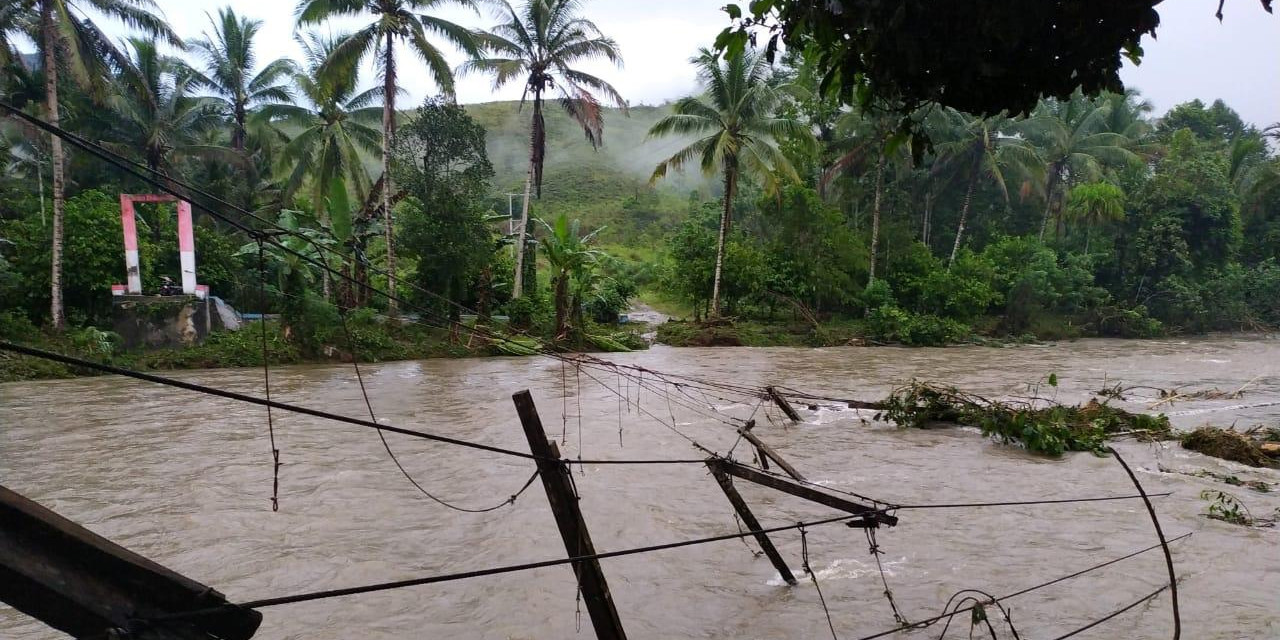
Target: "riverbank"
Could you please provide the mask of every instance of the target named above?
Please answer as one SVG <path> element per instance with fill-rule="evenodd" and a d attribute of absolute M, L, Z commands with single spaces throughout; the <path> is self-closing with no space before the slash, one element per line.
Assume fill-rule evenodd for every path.
<path fill-rule="evenodd" d="M 612 352 L 643 349 L 654 343 L 674 347 L 792 347 L 889 346 L 934 347 L 966 345 L 1000 346 L 1042 343 L 1102 337 L 1064 319 L 1038 320 L 1035 331 L 1014 336 L 1002 331 L 999 318 L 988 318 L 968 326 L 933 316 L 876 312 L 864 319 L 838 318 L 815 322 L 799 318 L 766 321 L 733 319 L 693 322 L 668 315 L 669 310 L 640 304 L 627 314 L 628 323 L 612 327 L 591 325 L 578 350 Z M 290 330 L 275 322 L 267 322 L 267 359 L 273 365 L 363 362 L 532 355 L 549 344 L 549 339 L 521 335 L 502 342 L 475 336 L 464 330 L 447 330 L 410 321 L 390 322 L 385 317 L 362 311 L 349 316 L 350 346 L 340 324 Z M 154 371 L 259 366 L 263 364 L 262 330 L 254 324 L 236 332 L 214 332 L 201 344 L 183 348 L 127 350 L 120 347 L 117 335 L 91 327 L 72 329 L 56 336 L 12 315 L 0 314 L 0 338 L 65 354 L 132 369 Z M 0 382 L 65 378 L 95 373 L 43 360 L 0 352 Z M 1168 333 L 1162 336 L 1122 336 L 1126 339 L 1193 336 Z M 485 330 L 505 335 L 499 327 Z"/>
<path fill-rule="evenodd" d="M 292 328 L 283 326 L 277 321 L 268 321 L 264 327 L 252 323 L 238 331 L 213 331 L 202 343 L 185 348 L 124 349 L 118 335 L 92 327 L 70 329 L 60 334 L 42 331 L 24 320 L 0 313 L 0 337 L 23 345 L 123 368 L 145 371 L 261 367 L 265 360 L 273 366 L 359 362 L 364 363 L 450 358 L 534 355 L 547 346 L 546 340 L 531 336 L 507 337 L 501 329 L 490 328 L 481 333 L 438 328 L 407 320 L 399 322 L 369 313 L 357 312 L 348 317 L 346 329 L 342 325 Z M 0 351 L 0 383 L 97 375 L 95 371 L 33 357 Z M 599 351 L 623 351 L 647 348 L 647 342 L 639 336 L 642 326 L 638 325 L 632 330 L 609 330 L 593 327 L 583 335 L 580 349 Z"/>

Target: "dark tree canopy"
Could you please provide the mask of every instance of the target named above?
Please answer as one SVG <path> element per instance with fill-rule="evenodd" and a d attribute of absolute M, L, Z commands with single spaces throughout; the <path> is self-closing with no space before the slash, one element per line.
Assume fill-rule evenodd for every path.
<path fill-rule="evenodd" d="M 717 48 L 734 54 L 756 39 L 762 27 L 769 32 L 766 50 L 771 54 L 780 46 L 803 52 L 824 72 L 823 87 L 839 90 L 843 99 L 863 105 L 896 105 L 903 114 L 930 102 L 981 115 L 1028 112 L 1040 97 L 1066 98 L 1079 87 L 1087 94 L 1124 89 L 1119 76 L 1123 55 L 1136 62 L 1141 59 L 1140 37 L 1154 34 L 1161 18 L 1156 8 L 1160 0 L 755 0 L 744 6 L 731 4 L 725 8 L 735 23 L 717 38 Z M 1273 0 L 1260 0 L 1269 13 Z"/>

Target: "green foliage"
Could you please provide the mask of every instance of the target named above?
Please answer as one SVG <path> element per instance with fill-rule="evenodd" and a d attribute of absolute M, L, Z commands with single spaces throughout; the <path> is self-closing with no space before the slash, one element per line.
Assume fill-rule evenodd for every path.
<path fill-rule="evenodd" d="M 1172 430 L 1166 417 L 1131 413 L 1094 401 L 1078 406 L 1051 405 L 1039 406 L 1029 403 L 995 401 L 950 387 L 914 382 L 894 391 L 883 403 L 884 409 L 876 416 L 907 428 L 926 428 L 940 424 L 956 424 L 981 428 L 984 435 L 998 437 L 1005 443 L 1018 443 L 1029 451 L 1055 457 L 1067 451 L 1087 451 L 1103 455 L 1108 435 L 1124 432 L 1141 431 L 1154 438 L 1167 437 Z"/>
<path fill-rule="evenodd" d="M 1005 302 L 1005 328 L 1011 333 L 1021 333 L 1030 328 L 1035 317 L 1047 313 L 1076 314 L 1095 307 L 1107 300 L 1107 292 L 1093 283 L 1094 279 L 1087 258 L 1069 255 L 1060 261 L 1057 252 L 1037 242 L 1034 238 L 1002 238 L 985 249 L 982 256 L 990 265 L 995 276 L 993 284 L 995 290 Z"/>
<path fill-rule="evenodd" d="M 1141 36 L 1154 33 L 1160 21 L 1155 0 L 1129 3 L 1041 3 L 1032 7 L 1016 0 L 965 0 L 941 5 L 923 0 L 889 3 L 872 0 L 847 0 L 838 4 L 780 0 L 760 0 L 749 3 L 731 3 L 725 9 L 734 23 L 716 38 L 716 47 L 730 57 L 741 55 L 755 25 L 777 26 L 765 46 L 770 55 L 783 43 L 787 50 L 804 51 L 828 84 L 838 89 L 844 102 L 869 107 L 873 101 L 900 105 L 905 115 L 921 105 L 933 102 L 982 115 L 1028 111 L 1042 95 L 1065 97 L 1081 86 L 1088 93 L 1120 89 L 1121 52 L 1134 63 L 1142 58 Z"/>
<path fill-rule="evenodd" d="M 89 190 L 69 199 L 65 206 L 65 225 L 68 230 L 64 242 L 64 259 L 67 266 L 63 275 L 63 291 L 69 314 L 90 322 L 104 322 L 109 315 L 112 284 L 124 282 L 124 259 L 119 200 L 97 190 Z M 37 215 L 0 223 L 0 235 L 11 242 L 13 272 L 21 279 L 21 287 L 10 292 L 12 305 L 26 309 L 33 318 L 47 310 L 50 292 L 50 232 Z M 144 274 L 153 274 L 161 251 L 146 222 L 138 219 L 138 234 L 141 268 Z M 164 246 L 176 254 L 176 243 L 169 237 L 161 239 Z"/>
<path fill-rule="evenodd" d="M 415 292 L 419 303 L 455 318 L 458 314 L 456 305 L 474 305 L 477 299 L 476 284 L 485 268 L 492 268 L 499 246 L 490 227 L 484 205 L 493 171 L 485 150 L 485 131 L 458 105 L 435 97 L 417 110 L 416 118 L 398 132 L 396 142 L 394 170 L 397 182 L 412 196 L 397 206 L 400 246 L 405 255 L 416 259 Z M 442 303 L 437 296 L 452 303 Z"/>
<path fill-rule="evenodd" d="M 866 336 L 874 340 L 884 342 L 894 342 L 909 346 L 943 346 L 963 341 L 970 336 L 970 327 L 950 318 L 944 318 L 929 314 L 913 314 L 893 306 L 885 305 L 870 311 L 867 316 L 866 325 Z"/>

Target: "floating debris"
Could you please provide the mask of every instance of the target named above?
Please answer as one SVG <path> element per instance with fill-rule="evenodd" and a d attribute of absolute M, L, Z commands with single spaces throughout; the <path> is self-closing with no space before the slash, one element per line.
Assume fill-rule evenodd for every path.
<path fill-rule="evenodd" d="M 1204 426 L 1182 436 L 1181 443 L 1183 448 L 1199 452 L 1207 455 L 1256 467 L 1277 467 L 1277 462 L 1268 454 L 1268 450 L 1275 451 L 1275 455 L 1280 455 L 1280 447 L 1271 447 L 1269 443 L 1264 441 L 1265 435 L 1273 431 L 1256 428 L 1244 433 L 1218 427 Z"/>
<path fill-rule="evenodd" d="M 882 404 L 883 410 L 875 417 L 894 422 L 904 427 L 923 428 L 941 425 L 956 424 L 980 428 L 984 435 L 1000 437 L 1005 443 L 1018 443 L 1030 451 L 1056 457 L 1067 451 L 1088 451 L 1101 455 L 1105 453 L 1107 439 L 1123 436 L 1142 437 L 1155 440 L 1172 438 L 1172 431 L 1167 417 L 1128 412 L 1094 400 L 1077 406 L 1056 405 L 1040 406 L 1031 401 L 997 401 L 951 387 L 918 382 L 896 389 Z"/>
<path fill-rule="evenodd" d="M 1239 498 L 1227 492 L 1215 490 L 1206 490 L 1201 492 L 1200 497 L 1210 502 L 1206 513 L 1207 517 L 1229 523 L 1247 527 L 1266 528 L 1275 527 L 1280 519 L 1280 509 L 1275 510 L 1275 515 L 1270 517 L 1256 517 Z"/>

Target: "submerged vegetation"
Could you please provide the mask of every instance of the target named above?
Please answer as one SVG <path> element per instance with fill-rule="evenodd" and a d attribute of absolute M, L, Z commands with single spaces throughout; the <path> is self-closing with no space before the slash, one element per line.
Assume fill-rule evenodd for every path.
<path fill-rule="evenodd" d="M 1035 401 L 997 401 L 951 387 L 915 382 L 894 391 L 885 401 L 877 417 L 910 428 L 926 428 L 940 424 L 971 426 L 981 429 L 984 435 L 997 437 L 1006 443 L 1017 443 L 1032 452 L 1057 457 L 1068 451 L 1086 451 L 1098 454 L 1105 453 L 1108 439 L 1124 435 L 1139 436 L 1150 439 L 1168 439 L 1172 432 L 1167 416 L 1128 412 L 1094 400 L 1082 405 L 1071 406 Z"/>
<path fill-rule="evenodd" d="M 1255 467 L 1280 467 L 1280 462 L 1273 456 L 1280 455 L 1280 429 L 1266 429 L 1258 428 L 1242 433 L 1233 430 L 1210 427 L 1202 427 L 1182 436 L 1180 440 L 1183 448 L 1219 458 L 1233 461 Z M 1270 449 L 1273 453 L 1269 454 L 1264 445 L 1269 443 L 1273 445 Z"/>

